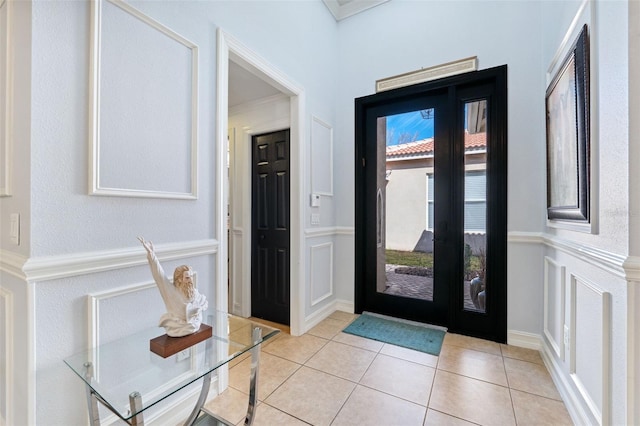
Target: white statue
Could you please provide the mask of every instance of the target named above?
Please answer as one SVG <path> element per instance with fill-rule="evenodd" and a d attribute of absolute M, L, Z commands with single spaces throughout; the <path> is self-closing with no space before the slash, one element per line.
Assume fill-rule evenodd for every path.
<path fill-rule="evenodd" d="M 137 237 L 148 253 L 147 257 L 151 271 L 166 306 L 167 312 L 161 316 L 159 326 L 164 327 L 168 336 L 179 337 L 195 333 L 200 328 L 202 321 L 202 312 L 208 308 L 208 303 L 205 296 L 199 293 L 193 281 L 192 271 L 189 266 L 183 265 L 176 268 L 174 272 L 174 285 L 166 275 L 158 259 L 155 254 L 153 245 L 151 241 L 146 241 L 141 237 Z"/>

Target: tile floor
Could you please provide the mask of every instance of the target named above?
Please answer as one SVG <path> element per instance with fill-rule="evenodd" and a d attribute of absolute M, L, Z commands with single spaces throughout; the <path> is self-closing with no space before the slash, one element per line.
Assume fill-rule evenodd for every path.
<path fill-rule="evenodd" d="M 571 425 L 572 421 L 546 369 L 538 352 L 454 334 L 447 334 L 439 357 L 347 334 L 341 332 L 356 316 L 337 311 L 303 336 L 295 337 L 282 333 L 265 343 L 262 348 L 258 386 L 258 404 L 254 426 L 291 425 L 396 425 L 400 426 L 453 425 Z M 239 425 L 243 424 L 247 406 L 250 359 L 244 358 L 230 366 L 229 389 L 207 404 L 206 408 Z"/>

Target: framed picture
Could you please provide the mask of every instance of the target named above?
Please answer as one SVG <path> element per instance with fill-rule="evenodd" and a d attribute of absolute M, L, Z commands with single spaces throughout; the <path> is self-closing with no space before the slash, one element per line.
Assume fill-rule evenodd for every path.
<path fill-rule="evenodd" d="M 548 87 L 546 93 L 546 137 L 547 159 L 547 217 L 551 220 L 559 220 L 589 222 L 589 196 L 590 192 L 589 151 L 590 129 L 589 122 L 589 47 L 587 25 L 584 25 L 578 36 Z"/>

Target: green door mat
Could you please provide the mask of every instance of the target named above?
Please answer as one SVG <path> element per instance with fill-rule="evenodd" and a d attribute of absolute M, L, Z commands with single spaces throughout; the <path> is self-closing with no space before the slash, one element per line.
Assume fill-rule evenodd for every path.
<path fill-rule="evenodd" d="M 438 356 L 440 352 L 443 339 L 445 334 L 445 330 L 431 328 L 425 325 L 419 325 L 401 320 L 389 319 L 374 315 L 365 312 L 357 318 L 347 327 L 343 331 L 347 333 L 427 353 Z"/>

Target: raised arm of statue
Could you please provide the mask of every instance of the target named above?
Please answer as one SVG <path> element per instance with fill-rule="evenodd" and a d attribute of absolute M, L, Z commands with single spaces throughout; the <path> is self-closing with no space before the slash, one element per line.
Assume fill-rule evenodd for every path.
<path fill-rule="evenodd" d="M 155 253 L 153 244 L 151 241 L 147 241 L 142 237 L 138 237 L 139 242 L 140 241 L 147 252 L 147 257 L 153 277 L 157 285 L 163 299 L 165 305 L 169 306 L 170 302 L 169 298 L 170 294 L 169 290 L 171 285 L 169 278 L 165 273 Z"/>
<path fill-rule="evenodd" d="M 145 240 L 141 237 L 137 237 L 147 252 L 147 258 L 155 281 L 163 299 L 167 312 L 160 317 L 160 325 L 166 329 L 169 336 L 176 337 L 182 336 L 196 332 L 200 327 L 202 320 L 202 312 L 208 308 L 206 297 L 198 292 L 193 279 L 193 272 L 190 266 L 186 265 L 179 266 L 174 270 L 173 283 L 165 273 L 155 253 L 152 242 Z"/>

